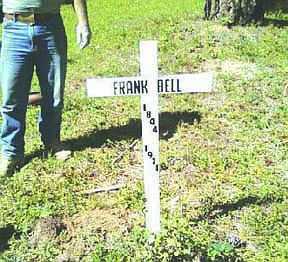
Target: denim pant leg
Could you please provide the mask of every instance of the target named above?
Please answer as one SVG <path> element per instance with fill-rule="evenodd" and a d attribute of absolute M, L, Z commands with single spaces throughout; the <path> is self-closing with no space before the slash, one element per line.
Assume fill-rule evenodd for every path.
<path fill-rule="evenodd" d="M 63 98 L 67 64 L 67 39 L 63 23 L 60 15 L 54 17 L 45 23 L 45 26 L 41 25 L 35 25 L 37 38 L 35 40 L 35 44 L 37 45 L 36 66 L 36 71 L 39 81 L 42 97 L 41 110 L 39 114 L 39 130 L 43 144 L 48 147 L 52 146 L 60 141 L 60 132 L 63 104 Z"/>
<path fill-rule="evenodd" d="M 1 138 L 2 152 L 2 157 L 9 159 L 21 158 L 24 154 L 24 148 L 25 120 L 29 90 L 33 73 L 33 48 L 29 26 L 12 21 L 4 19 L 3 24 L 1 58 L 1 75 L 2 97 L 3 100 L 1 113 L 3 118 Z"/>

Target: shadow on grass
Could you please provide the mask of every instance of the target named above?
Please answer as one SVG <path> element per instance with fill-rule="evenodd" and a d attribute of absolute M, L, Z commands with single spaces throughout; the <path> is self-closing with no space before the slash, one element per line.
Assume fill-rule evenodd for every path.
<path fill-rule="evenodd" d="M 216 204 L 209 207 L 207 208 L 210 210 L 206 211 L 202 216 L 191 220 L 194 222 L 198 222 L 204 219 L 210 219 L 212 220 L 221 217 L 229 215 L 229 212 L 238 210 L 244 207 L 248 207 L 252 205 L 258 205 L 260 206 L 269 203 L 276 202 L 280 202 L 284 200 L 285 199 L 266 198 L 262 198 L 255 196 L 249 196 L 244 198 L 243 198 L 233 203 L 230 203 Z"/>
<path fill-rule="evenodd" d="M 69 145 L 69 148 L 73 151 L 79 151 L 83 150 L 88 147 L 93 148 L 101 147 L 109 141 L 110 144 L 117 141 L 135 139 L 141 138 L 142 133 L 141 126 L 141 119 L 131 119 L 127 125 L 116 127 L 112 127 L 108 129 L 104 130 L 96 130 L 88 134 L 82 136 L 75 139 L 64 141 L 65 144 Z M 159 125 L 160 131 L 159 133 L 160 139 L 168 139 L 172 137 L 176 131 L 177 127 L 181 122 L 191 124 L 201 121 L 201 115 L 197 112 L 173 112 L 175 113 L 164 112 L 159 115 Z"/>
<path fill-rule="evenodd" d="M 100 147 L 104 145 L 123 140 L 139 139 L 142 135 L 141 124 L 141 119 L 131 119 L 127 125 L 122 126 L 112 127 L 108 129 L 100 130 L 94 130 L 91 132 L 80 137 L 63 141 L 64 147 L 66 147 L 73 151 L 81 151 L 87 148 L 95 148 Z M 168 112 L 161 113 L 159 116 L 159 135 L 160 139 L 168 139 L 172 137 L 176 131 L 177 127 L 180 122 L 190 124 L 199 123 L 201 120 L 201 116 L 198 112 L 195 111 L 191 112 L 176 112 L 172 113 Z M 45 151 L 40 149 L 26 155 L 23 164 L 20 169 L 27 164 L 34 158 L 46 158 Z"/>
<path fill-rule="evenodd" d="M 8 226 L 4 228 L 0 228 L 0 252 L 3 252 L 9 248 L 9 244 L 8 243 L 12 236 L 17 233 L 12 225 L 8 225 Z"/>
<path fill-rule="evenodd" d="M 288 26 L 288 20 L 275 19 L 265 18 L 263 22 L 263 25 L 266 26 L 272 25 L 278 28 L 283 28 Z"/>

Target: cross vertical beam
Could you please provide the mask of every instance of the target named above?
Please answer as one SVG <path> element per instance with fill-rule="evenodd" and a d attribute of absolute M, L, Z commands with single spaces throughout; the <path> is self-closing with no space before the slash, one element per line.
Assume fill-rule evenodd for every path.
<path fill-rule="evenodd" d="M 146 228 L 155 233 L 161 231 L 160 216 L 160 195 L 159 172 L 160 168 L 159 161 L 159 125 L 158 102 L 158 92 L 157 88 L 158 74 L 157 47 L 157 41 L 140 41 L 140 67 L 141 77 L 142 77 L 148 80 L 148 93 L 141 96 L 141 107 L 142 129 L 143 152 L 144 170 L 144 186 L 146 202 Z"/>

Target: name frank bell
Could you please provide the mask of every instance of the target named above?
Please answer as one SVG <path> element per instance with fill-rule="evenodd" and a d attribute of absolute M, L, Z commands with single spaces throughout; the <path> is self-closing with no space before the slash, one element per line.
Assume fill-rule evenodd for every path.
<path fill-rule="evenodd" d="M 135 95 L 148 94 L 148 80 L 128 80 L 126 81 L 114 81 L 113 84 L 114 96 L 120 95 Z M 157 83 L 157 87 L 158 93 L 181 93 L 182 91 L 180 88 L 180 79 L 168 78 L 166 79 L 158 79 Z"/>

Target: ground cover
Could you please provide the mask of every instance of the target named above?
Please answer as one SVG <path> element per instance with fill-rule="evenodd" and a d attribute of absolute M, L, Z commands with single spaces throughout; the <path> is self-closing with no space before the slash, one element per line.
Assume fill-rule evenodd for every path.
<path fill-rule="evenodd" d="M 44 156 L 40 148 L 37 127 L 38 107 L 29 107 L 27 114 L 27 130 L 26 134 L 27 164 L 11 178 L 0 178 L 0 261 L 186 261 L 288 261 L 288 208 L 287 191 L 288 187 L 287 130 L 288 110 L 287 105 L 288 47 L 287 16 L 266 16 L 266 25 L 262 27 L 235 27 L 228 29 L 219 22 L 202 20 L 203 1 L 103 1 L 88 1 L 93 39 L 90 47 L 80 52 L 75 43 L 75 22 L 72 7 L 64 6 L 62 10 L 69 41 L 69 61 L 62 134 L 63 140 L 73 151 L 72 157 L 65 161 L 58 161 L 51 156 Z M 134 76 L 139 74 L 139 40 L 154 39 L 158 41 L 159 51 L 159 74 L 169 74 L 214 71 L 216 78 L 213 94 L 160 95 L 160 128 L 161 200 L 162 232 L 151 241 L 145 229 L 145 200 L 142 177 L 141 127 L 139 98 L 89 99 L 85 96 L 85 78 L 99 76 Z M 94 194 L 86 194 L 90 189 L 119 186 L 119 190 Z M 35 77 L 31 90 L 38 90 L 38 85 Z"/>

